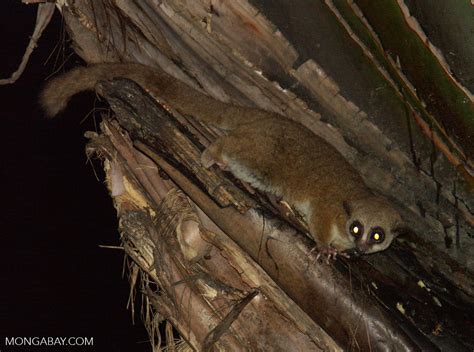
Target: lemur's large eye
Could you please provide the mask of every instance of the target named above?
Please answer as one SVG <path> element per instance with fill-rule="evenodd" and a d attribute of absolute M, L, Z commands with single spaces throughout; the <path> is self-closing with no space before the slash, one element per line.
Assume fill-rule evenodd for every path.
<path fill-rule="evenodd" d="M 373 228 L 370 233 L 370 240 L 374 242 L 379 243 L 383 242 L 385 238 L 385 234 L 383 229 L 379 227 L 375 227 L 377 228 Z"/>
<path fill-rule="evenodd" d="M 363 235 L 364 231 L 363 225 L 358 221 L 354 221 L 350 226 L 349 228 L 351 235 L 353 235 L 355 237 L 359 237 Z"/>

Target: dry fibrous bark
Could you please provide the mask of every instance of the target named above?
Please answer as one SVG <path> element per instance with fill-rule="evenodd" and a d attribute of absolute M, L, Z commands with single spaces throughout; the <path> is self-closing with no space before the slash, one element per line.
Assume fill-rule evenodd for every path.
<path fill-rule="evenodd" d="M 210 226 L 211 220 L 167 180 L 162 179 L 155 164 L 133 147 L 130 140 L 122 134 L 121 128 L 115 123 L 106 120 L 101 126 L 103 136 L 92 135 L 87 151 L 98 153 L 106 160 L 107 180 L 121 219 L 120 223 L 126 252 L 159 287 L 157 292 L 147 287 L 147 293 L 157 315 L 172 322 L 189 344 L 199 350 L 210 350 L 215 345 L 218 350 L 267 350 L 336 351 L 340 350 L 336 343 L 297 306 L 286 295 L 248 255 L 227 237 L 216 225 Z M 130 97 L 133 105 L 137 102 L 128 89 L 119 89 Z M 146 116 L 153 116 L 154 112 L 148 105 L 144 105 L 147 111 Z M 143 122 L 136 120 L 136 127 Z"/>
<path fill-rule="evenodd" d="M 256 262 L 268 273 L 278 286 L 314 321 L 333 337 L 344 350 L 390 349 L 399 350 L 436 349 L 435 344 L 462 350 L 469 342 L 471 331 L 462 326 L 470 318 L 469 302 L 459 289 L 450 288 L 450 292 L 446 294 L 446 287 L 438 282 L 443 278 L 434 270 L 428 271 L 416 261 L 407 245 L 397 244 L 393 250 L 375 256 L 368 261 L 342 261 L 333 266 L 315 262 L 313 257 L 309 256 L 312 246 L 310 241 L 277 219 L 268 209 L 252 210 L 241 213 L 234 207 L 220 208 L 216 203 L 223 201 L 214 195 L 214 201 L 192 182 L 199 167 L 199 149 L 201 145 L 195 135 L 187 127 L 186 120 L 172 115 L 160 107 L 135 84 L 125 79 L 101 84 L 99 91 L 109 102 L 121 126 L 125 128 L 138 149 L 145 153 L 168 175 L 175 185 L 185 192 L 199 209 L 210 217 L 204 223 L 207 228 L 220 229 L 233 240 Z M 443 329 L 443 340 L 430 342 L 427 337 L 438 329 Z M 201 177 L 199 184 L 205 189 L 216 182 L 214 178 Z M 226 282 L 227 273 L 222 276 L 206 276 L 214 282 Z M 194 253 L 203 247 L 196 245 L 196 241 L 188 241 L 194 243 L 190 247 Z M 238 194 L 239 190 L 228 190 L 229 203 L 233 203 L 231 194 Z M 195 275 L 187 273 L 191 278 L 181 278 L 176 281 L 194 280 Z M 418 244 L 422 253 L 430 249 Z M 208 263 L 217 260 L 209 253 Z M 225 256 L 229 256 L 236 251 L 228 249 Z M 214 245 L 222 249 L 222 244 L 210 241 Z M 231 184 L 222 182 L 228 188 L 235 188 Z M 179 239 L 181 230 L 174 230 Z M 168 310 L 166 318 L 173 320 Z M 288 344 L 273 348 L 288 348 Z M 219 259 L 214 269 L 221 266 Z M 252 349 L 260 349 L 255 346 L 246 345 Z M 329 349 L 319 344 L 317 348 Z M 173 155 L 178 155 L 179 163 Z M 139 171 L 145 167 L 138 165 Z M 398 293 L 390 292 L 397 288 Z M 174 229 L 179 226 L 169 226 Z"/>
<path fill-rule="evenodd" d="M 474 223 L 471 117 L 474 113 L 468 78 L 457 79 L 463 73 L 456 60 L 444 59 L 442 40 L 436 37 L 437 49 L 410 11 L 427 14 L 427 8 L 399 0 L 367 1 L 241 0 L 95 1 L 60 1 L 60 8 L 76 51 L 86 62 L 135 61 L 163 68 L 166 72 L 220 100 L 272 110 L 302 123 L 336 147 L 363 176 L 370 187 L 394 200 L 414 232 L 396 242 L 388 251 L 356 260 L 339 260 L 331 266 L 315 262 L 309 254 L 313 244 L 297 230 L 303 226 L 293 218 L 283 220 L 261 194 L 249 194 L 239 182 L 220 170 L 205 170 L 199 164 L 199 154 L 217 133 L 186 117 L 165 110 L 132 83 L 122 80 L 102 84 L 99 91 L 109 102 L 120 124 L 104 121 L 101 136 L 94 135 L 89 148 L 105 157 L 110 190 L 118 209 L 126 252 L 139 266 L 147 279 L 145 292 L 157 317 L 169 320 L 194 349 L 248 350 L 470 350 L 474 347 L 472 318 L 474 297 L 472 227 Z M 404 35 L 399 38 L 391 35 L 398 28 Z M 380 23 L 389 18 L 387 26 Z"/>

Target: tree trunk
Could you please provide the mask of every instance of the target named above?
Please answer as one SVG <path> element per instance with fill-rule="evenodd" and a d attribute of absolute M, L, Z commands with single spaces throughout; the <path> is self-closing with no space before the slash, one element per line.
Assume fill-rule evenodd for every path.
<path fill-rule="evenodd" d="M 88 149 L 103 158 L 109 187 L 117 208 L 125 251 L 133 260 L 131 272 L 134 284 L 139 273 L 152 317 L 147 321 L 152 342 L 158 333 L 158 323 L 164 319 L 172 323 L 189 346 L 197 350 L 361 350 L 473 350 L 474 346 L 473 303 L 473 162 L 474 106 L 472 96 L 473 49 L 449 38 L 455 27 L 467 36 L 473 19 L 467 15 L 441 24 L 434 7 L 403 0 L 363 1 L 243 0 L 93 1 L 77 0 L 58 7 L 62 12 L 76 52 L 87 62 L 134 61 L 161 68 L 182 81 L 220 100 L 274 111 L 300 122 L 335 146 L 362 175 L 369 186 L 393 200 L 414 232 L 396 241 L 388 251 L 353 260 L 338 259 L 332 266 L 315 262 L 309 254 L 313 244 L 303 233 L 306 225 L 293 216 L 284 218 L 260 193 L 253 194 L 226 173 L 202 168 L 198 159 L 203 147 L 219 133 L 158 103 L 132 81 L 101 82 L 98 91 L 111 105 L 114 120 L 103 120 L 100 135 L 92 134 Z M 463 13 L 463 3 L 451 3 L 454 12 Z"/>

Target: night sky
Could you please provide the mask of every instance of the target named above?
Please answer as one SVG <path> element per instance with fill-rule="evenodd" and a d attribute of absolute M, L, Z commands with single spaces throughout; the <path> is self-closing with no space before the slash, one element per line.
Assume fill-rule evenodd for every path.
<path fill-rule="evenodd" d="M 38 92 L 49 75 L 83 64 L 80 58 L 72 54 L 68 42 L 62 39 L 61 17 L 57 12 L 39 42 L 21 79 L 12 85 L 0 86 L 0 114 L 2 126 L 1 151 L 1 185 L 2 202 L 0 222 L 1 249 L 0 268 L 0 351 L 73 350 L 69 347 L 43 348 L 5 347 L 5 337 L 66 337 L 75 336 L 94 337 L 94 346 L 77 349 L 83 351 L 151 351 L 145 330 L 138 314 L 133 325 L 131 313 L 126 307 L 129 291 L 128 280 L 122 276 L 123 251 L 99 248 L 100 245 L 119 246 L 116 212 L 103 182 L 103 173 L 99 162 L 88 163 L 84 151 L 85 144 L 84 131 L 96 129 L 92 115 L 81 122 L 97 102 L 94 94 L 84 94 L 73 99 L 65 114 L 56 120 L 45 120 L 37 103 Z M 0 77 L 5 78 L 17 69 L 34 28 L 36 16 L 36 5 L 24 5 L 18 0 L 3 0 L 0 5 Z"/>

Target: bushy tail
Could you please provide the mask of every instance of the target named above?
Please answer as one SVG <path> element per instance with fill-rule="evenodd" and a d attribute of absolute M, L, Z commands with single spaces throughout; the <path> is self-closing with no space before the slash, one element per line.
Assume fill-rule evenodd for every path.
<path fill-rule="evenodd" d="M 40 103 L 48 117 L 53 117 L 65 109 L 71 97 L 80 92 L 94 89 L 97 83 L 102 80 L 108 80 L 118 77 L 128 78 L 134 81 L 157 96 L 163 99 L 174 108 L 183 113 L 194 117 L 198 119 L 225 129 L 232 129 L 242 124 L 249 123 L 261 118 L 270 116 L 275 114 L 257 109 L 232 105 L 218 101 L 198 91 L 160 70 L 138 64 L 126 63 L 106 63 L 93 65 L 86 67 L 78 67 L 48 82 L 40 95 Z"/>
<path fill-rule="evenodd" d="M 51 118 L 55 116 L 65 109 L 71 97 L 80 92 L 94 89 L 97 82 L 103 79 L 107 79 L 106 71 L 102 69 L 101 65 L 94 65 L 96 66 L 84 67 L 79 67 L 72 70 L 49 81 L 42 90 L 39 97 L 39 102 L 46 115 Z"/>

